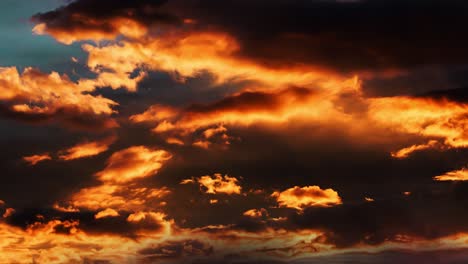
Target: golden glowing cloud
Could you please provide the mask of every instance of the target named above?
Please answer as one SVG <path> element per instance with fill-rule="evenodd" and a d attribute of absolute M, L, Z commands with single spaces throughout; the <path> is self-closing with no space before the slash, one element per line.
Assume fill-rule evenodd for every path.
<path fill-rule="evenodd" d="M 275 197 L 280 207 L 285 207 L 294 208 L 300 210 L 309 207 L 327 207 L 334 206 L 342 204 L 341 198 L 335 190 L 331 189 L 327 189 L 323 190 L 318 186 L 312 186 L 300 187 L 296 186 L 281 192 L 274 192 L 271 197 Z"/>
<path fill-rule="evenodd" d="M 396 131 L 423 136 L 423 137 L 440 139 L 446 147 L 463 148 L 468 146 L 468 105 L 444 100 L 436 100 L 420 98 L 398 97 L 392 97 L 388 98 L 369 99 L 369 114 L 371 119 L 380 125 Z M 402 152 L 411 152 L 415 150 L 427 148 L 438 145 L 434 141 L 430 141 L 429 143 L 423 146 L 413 146 Z"/>
<path fill-rule="evenodd" d="M 85 208 L 93 210 L 97 210 L 109 208 L 127 210 L 141 210 L 149 207 L 153 207 L 161 202 L 161 199 L 171 193 L 167 188 L 152 188 L 133 186 L 125 186 L 125 182 L 121 185 L 109 183 L 103 183 L 102 185 L 82 189 L 78 192 L 72 195 L 71 202 L 74 208 Z"/>
<path fill-rule="evenodd" d="M 171 154 L 163 150 L 153 150 L 143 146 L 135 146 L 116 152 L 108 159 L 106 168 L 96 174 L 101 181 L 110 182 L 123 183 L 135 180 L 136 179 L 152 176 L 160 169 L 165 162 L 172 158 Z"/>
<path fill-rule="evenodd" d="M 392 152 L 391 155 L 392 157 L 397 158 L 406 158 L 412 153 L 417 151 L 429 149 L 437 147 L 438 143 L 438 141 L 434 140 L 430 140 L 428 143 L 419 145 L 413 145 L 409 147 L 407 147 L 397 151 L 398 152 Z"/>
<path fill-rule="evenodd" d="M 15 67 L 10 68 L 0 68 L 0 101 L 4 101 L 11 102 L 11 110 L 15 112 L 30 114 L 53 114 L 63 109 L 68 109 L 84 113 L 91 113 L 97 115 L 109 115 L 115 112 L 111 106 L 118 105 L 111 100 L 100 96 L 94 96 L 90 94 L 95 88 L 91 86 L 81 85 L 73 82 L 65 75 L 60 76 L 56 71 L 48 75 L 31 68 L 26 68 L 21 76 Z"/>
<path fill-rule="evenodd" d="M 75 42 L 85 40 L 91 40 L 98 42 L 102 40 L 111 40 L 120 35 L 124 35 L 129 37 L 138 38 L 144 36 L 147 32 L 147 28 L 135 21 L 130 19 L 120 18 L 114 18 L 110 20 L 99 19 L 99 20 L 88 17 L 83 17 L 75 13 L 74 18 L 79 19 L 81 25 L 92 25 L 92 28 L 76 28 L 65 30 L 50 28 L 44 23 L 37 24 L 33 29 L 33 33 L 39 35 L 49 34 L 55 38 L 59 42 L 69 45 Z M 100 30 L 105 28 L 110 28 L 113 30 Z"/>
<path fill-rule="evenodd" d="M 109 146 L 115 141 L 115 137 L 110 137 L 105 139 L 101 141 L 85 142 L 78 144 L 72 147 L 61 152 L 62 154 L 58 157 L 61 159 L 67 161 L 78 159 L 95 156 L 100 154 L 108 150 Z"/>
<path fill-rule="evenodd" d="M 28 163 L 32 166 L 33 166 L 39 163 L 40 162 L 48 160 L 52 160 L 52 158 L 48 153 L 44 153 L 44 154 L 35 155 L 23 157 L 23 160 Z"/>
<path fill-rule="evenodd" d="M 195 179 L 191 179 L 183 180 L 180 184 L 186 184 L 198 182 L 200 186 L 206 188 L 205 193 L 214 194 L 224 193 L 225 194 L 240 194 L 242 189 L 240 185 L 238 185 L 238 180 L 234 177 L 230 177 L 227 175 L 223 176 L 218 173 L 211 176 L 203 176 L 199 178 Z"/>
<path fill-rule="evenodd" d="M 253 218 L 258 218 L 267 217 L 268 215 L 268 213 L 266 209 L 262 208 L 260 209 L 252 209 L 245 212 L 242 214 L 245 216 Z"/>
<path fill-rule="evenodd" d="M 235 53 L 239 50 L 239 46 L 235 39 L 227 34 L 216 32 L 180 32 L 154 37 L 142 38 L 137 41 L 122 41 L 118 44 L 99 47 L 88 45 L 84 45 L 85 50 L 90 54 L 88 65 L 92 68 L 99 65 L 112 69 L 131 68 L 136 69 L 140 65 L 146 65 L 149 69 L 175 73 L 182 77 L 192 77 L 204 71 L 210 72 L 217 78 L 216 82 L 223 82 L 233 80 L 254 80 L 277 87 L 290 84 L 299 85 L 308 85 L 320 83 L 325 86 L 334 85 L 342 80 L 336 75 L 311 67 L 291 67 L 287 69 L 279 69 L 269 68 L 244 59 L 236 58 Z"/>
<path fill-rule="evenodd" d="M 449 172 L 446 173 L 442 175 L 434 177 L 434 180 L 439 181 L 468 181 L 468 169 L 462 168 L 462 169 Z"/>
<path fill-rule="evenodd" d="M 106 209 L 102 211 L 100 211 L 95 215 L 95 219 L 99 219 L 109 217 L 114 217 L 119 216 L 119 214 L 116 210 L 109 208 Z"/>

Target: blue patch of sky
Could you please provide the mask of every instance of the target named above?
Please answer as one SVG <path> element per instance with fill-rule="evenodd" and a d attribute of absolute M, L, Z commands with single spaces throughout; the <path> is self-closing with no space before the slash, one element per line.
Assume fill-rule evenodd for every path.
<path fill-rule="evenodd" d="M 31 66 L 38 68 L 46 72 L 52 71 L 65 72 L 70 69 L 70 61 L 72 56 L 80 58 L 86 57 L 84 53 L 81 49 L 80 44 L 64 45 L 58 42 L 49 36 L 43 36 L 35 35 L 31 32 L 34 26 L 30 21 L 31 16 L 37 13 L 53 10 L 60 6 L 65 4 L 65 0 L 0 0 L 0 66 L 4 67 L 11 66 L 15 66 L 21 69 Z"/>

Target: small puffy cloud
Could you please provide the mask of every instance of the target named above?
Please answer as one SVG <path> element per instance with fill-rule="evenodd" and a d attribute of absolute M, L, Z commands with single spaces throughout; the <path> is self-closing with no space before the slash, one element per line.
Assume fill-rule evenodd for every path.
<path fill-rule="evenodd" d="M 3 218 L 7 218 L 11 216 L 15 213 L 16 210 L 12 208 L 7 208 L 3 214 Z"/>
<path fill-rule="evenodd" d="M 156 150 L 150 149 L 144 146 L 135 146 L 116 152 L 108 159 L 106 168 L 95 175 L 102 181 L 122 183 L 154 175 L 163 165 L 167 161 L 172 158 L 171 154 L 163 150 Z"/>
<path fill-rule="evenodd" d="M 269 215 L 266 209 L 262 208 L 260 209 L 252 209 L 244 212 L 243 215 L 249 217 L 254 218 L 258 218 L 267 217 Z"/>
<path fill-rule="evenodd" d="M 115 217 L 119 216 L 119 214 L 116 210 L 109 208 L 108 208 L 104 210 L 99 212 L 95 215 L 95 219 L 99 219 L 109 217 Z"/>
<path fill-rule="evenodd" d="M 284 207 L 293 208 L 300 210 L 309 207 L 327 207 L 334 206 L 342 204 L 341 198 L 335 190 L 331 189 L 327 189 L 323 190 L 318 186 L 312 186 L 300 187 L 296 186 L 281 192 L 274 192 L 271 197 L 275 197 L 280 207 Z"/>
<path fill-rule="evenodd" d="M 28 156 L 23 157 L 23 160 L 28 163 L 28 164 L 32 166 L 36 165 L 40 162 L 48 160 L 52 160 L 52 157 L 47 153 L 43 153 L 45 154 L 40 154 L 36 155 Z"/>
<path fill-rule="evenodd" d="M 464 168 L 461 168 L 463 169 L 448 172 L 442 175 L 441 175 L 434 177 L 434 180 L 439 181 L 468 181 L 468 169 Z"/>
<path fill-rule="evenodd" d="M 242 187 L 238 184 L 238 180 L 234 177 L 231 177 L 227 175 L 223 176 L 218 173 L 211 176 L 207 175 L 199 178 L 193 179 L 187 179 L 182 181 L 181 184 L 186 184 L 198 182 L 200 186 L 204 188 L 205 193 L 212 194 L 217 194 L 221 193 L 226 194 L 240 194 Z"/>
<path fill-rule="evenodd" d="M 68 161 L 78 159 L 95 156 L 100 154 L 108 150 L 109 146 L 114 143 L 116 137 L 110 137 L 100 141 L 84 142 L 78 144 L 61 152 L 61 155 L 58 157 L 62 160 Z"/>

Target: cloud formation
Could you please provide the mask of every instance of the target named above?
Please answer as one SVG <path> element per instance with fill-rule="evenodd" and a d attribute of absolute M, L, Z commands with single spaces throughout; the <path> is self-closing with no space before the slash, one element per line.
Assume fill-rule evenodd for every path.
<path fill-rule="evenodd" d="M 325 207 L 334 206 L 342 204 L 341 198 L 335 190 L 331 189 L 322 189 L 318 186 L 308 186 L 302 187 L 296 186 L 289 189 L 279 192 L 274 192 L 272 195 L 277 201 L 280 207 L 286 207 L 293 208 L 298 210 L 302 210 L 308 207 Z"/>
<path fill-rule="evenodd" d="M 238 184 L 238 179 L 231 177 L 227 175 L 223 176 L 219 173 L 217 173 L 212 176 L 207 175 L 199 178 L 195 178 L 183 180 L 181 184 L 197 183 L 204 188 L 204 192 L 208 194 L 241 194 L 242 187 Z"/>
<path fill-rule="evenodd" d="M 106 168 L 95 175 L 102 181 L 106 182 L 125 183 L 137 179 L 151 176 L 157 173 L 157 172 L 165 162 L 172 158 L 172 155 L 163 150 L 153 150 L 143 146 L 135 146 L 114 153 L 108 160 Z"/>
<path fill-rule="evenodd" d="M 468 52 L 465 21 L 468 5 L 458 0 L 439 1 L 369 0 L 356 1 L 264 0 L 217 1 L 213 0 L 76 0 L 63 3 L 62 7 L 32 16 L 33 34 L 49 35 L 57 41 L 51 49 L 62 46 L 78 53 L 66 56 L 63 62 L 51 62 L 47 71 L 23 66 L 0 68 L 0 126 L 4 134 L 0 164 L 2 175 L 0 210 L 0 249 L 4 261 L 13 263 L 23 260 L 36 263 L 280 263 L 341 261 L 376 262 L 374 257 L 389 254 L 394 262 L 406 262 L 398 257 L 414 251 L 418 257 L 407 263 L 426 263 L 432 251 L 465 252 L 468 230 L 466 168 L 453 170 L 466 164 L 468 111 L 465 90 Z"/>
<path fill-rule="evenodd" d="M 114 143 L 115 139 L 114 137 L 110 137 L 100 141 L 84 142 L 76 145 L 65 150 L 60 152 L 59 159 L 67 161 L 78 159 L 90 157 L 98 155 L 108 150 L 109 146 Z"/>

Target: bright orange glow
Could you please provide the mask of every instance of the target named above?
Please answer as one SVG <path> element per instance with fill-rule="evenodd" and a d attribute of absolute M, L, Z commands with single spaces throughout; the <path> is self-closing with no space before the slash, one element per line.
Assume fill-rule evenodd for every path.
<path fill-rule="evenodd" d="M 99 219 L 109 217 L 114 217 L 119 216 L 119 213 L 116 211 L 110 208 L 108 208 L 104 210 L 99 212 L 95 215 L 95 219 Z"/>
<path fill-rule="evenodd" d="M 37 24 L 33 29 L 33 33 L 39 35 L 48 34 L 52 36 L 58 41 L 64 44 L 70 45 L 75 42 L 85 40 L 92 40 L 96 42 L 103 40 L 111 40 L 119 35 L 123 35 L 128 37 L 137 38 L 144 36 L 147 32 L 146 28 L 137 22 L 129 19 L 117 18 L 110 20 L 98 20 L 87 17 L 81 17 L 75 13 L 74 19 L 79 19 L 81 23 L 93 25 L 93 29 L 87 29 L 77 28 L 70 30 L 63 30 L 51 28 L 44 23 Z M 100 28 L 111 27 L 111 31 L 98 30 Z"/>
<path fill-rule="evenodd" d="M 274 192 L 271 197 L 275 197 L 280 206 L 281 207 L 285 207 L 294 208 L 298 210 L 301 210 L 307 207 L 327 207 L 334 206 L 342 204 L 341 199 L 337 192 L 332 189 L 327 189 L 323 190 L 318 186 L 312 186 L 300 187 L 296 186 L 281 192 Z"/>
<path fill-rule="evenodd" d="M 109 147 L 116 139 L 115 137 L 111 137 L 105 139 L 101 141 L 85 142 L 78 144 L 70 148 L 63 151 L 59 158 L 63 160 L 68 161 L 78 159 L 95 156 L 107 151 Z"/>
<path fill-rule="evenodd" d="M 136 123 L 149 122 L 153 122 L 162 121 L 166 119 L 171 118 L 176 115 L 177 115 L 178 111 L 178 110 L 172 107 L 160 105 L 153 105 L 143 113 L 141 114 L 131 116 L 130 119 L 131 121 Z"/>
<path fill-rule="evenodd" d="M 203 141 L 199 140 L 201 141 L 197 141 L 193 143 L 193 146 L 200 147 L 198 148 L 208 149 L 211 143 L 208 141 Z"/>
<path fill-rule="evenodd" d="M 0 68 L 0 101 L 13 101 L 17 102 L 11 106 L 11 110 L 16 112 L 28 114 L 52 114 L 64 108 L 85 113 L 91 113 L 97 115 L 109 115 L 115 112 L 111 107 L 118 104 L 112 101 L 112 100 L 86 93 L 94 90 L 94 87 L 84 86 L 73 82 L 65 75 L 60 76 L 58 73 L 54 72 L 48 75 L 40 72 L 32 68 L 26 68 L 21 76 L 15 67 L 9 68 Z"/>
<path fill-rule="evenodd" d="M 449 172 L 445 173 L 445 174 L 434 177 L 434 180 L 439 181 L 468 181 L 468 169 L 462 168 L 462 169 Z"/>
<path fill-rule="evenodd" d="M 32 166 L 36 165 L 40 162 L 48 160 L 52 160 L 51 156 L 47 153 L 42 154 L 23 157 L 23 160 L 28 163 Z"/>
<path fill-rule="evenodd" d="M 391 153 L 392 157 L 399 158 L 406 158 L 411 154 L 414 152 L 418 151 L 423 150 L 434 148 L 438 145 L 438 142 L 436 140 L 432 140 L 428 142 L 429 143 L 418 145 L 413 145 L 409 147 L 401 149 L 396 152 L 393 152 Z"/>
<path fill-rule="evenodd" d="M 266 217 L 268 216 L 268 212 L 263 208 L 259 209 L 261 210 L 256 209 L 252 209 L 247 211 L 242 214 L 245 216 L 247 216 L 253 218 L 259 218 Z"/>
<path fill-rule="evenodd" d="M 171 193 L 167 188 L 161 188 L 159 189 L 133 186 L 125 186 L 125 184 L 119 185 L 114 185 L 110 183 L 103 183 L 102 185 L 82 189 L 78 192 L 72 195 L 71 202 L 74 208 L 84 208 L 93 210 L 97 210 L 110 208 L 122 210 L 141 210 L 153 207 L 161 202 L 161 199 Z"/>
<path fill-rule="evenodd" d="M 468 105 L 449 101 L 439 101 L 427 99 L 403 97 L 391 97 L 389 98 L 369 99 L 369 112 L 371 119 L 378 123 L 391 129 L 411 134 L 419 135 L 430 138 L 440 138 L 447 147 L 459 148 L 468 146 L 468 120 L 466 116 L 468 113 Z"/>
<path fill-rule="evenodd" d="M 173 157 L 169 153 L 163 150 L 154 150 L 141 146 L 136 146 L 116 152 L 108 159 L 106 168 L 96 174 L 101 181 L 121 183 L 128 182 L 137 179 L 151 176 L 157 173 L 164 163 Z"/>
<path fill-rule="evenodd" d="M 301 86 L 319 85 L 325 87 L 335 86 L 343 81 L 338 75 L 311 67 L 291 67 L 287 69 L 279 69 L 269 68 L 244 59 L 236 58 L 235 53 L 240 49 L 236 40 L 227 34 L 216 32 L 181 32 L 157 37 L 142 38 L 137 41 L 122 41 L 117 45 L 110 45 L 103 47 L 97 47 L 89 45 L 84 45 L 84 49 L 90 54 L 88 64 L 92 69 L 99 64 L 111 69 L 136 69 L 140 65 L 145 65 L 151 69 L 174 73 L 183 78 L 196 76 L 204 71 L 210 72 L 217 78 L 216 83 L 235 80 L 252 80 L 267 84 L 273 87 L 279 87 L 291 84 Z"/>
<path fill-rule="evenodd" d="M 238 180 L 234 177 L 230 177 L 227 175 L 223 176 L 219 173 L 212 176 L 203 176 L 197 179 L 188 179 L 181 182 L 181 184 L 186 184 L 198 182 L 200 186 L 205 188 L 205 193 L 212 194 L 222 193 L 227 194 L 240 194 L 242 189 L 240 185 L 238 185 Z"/>

